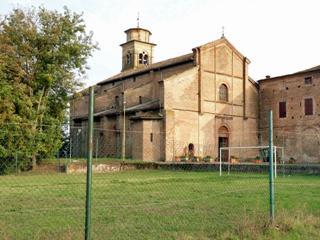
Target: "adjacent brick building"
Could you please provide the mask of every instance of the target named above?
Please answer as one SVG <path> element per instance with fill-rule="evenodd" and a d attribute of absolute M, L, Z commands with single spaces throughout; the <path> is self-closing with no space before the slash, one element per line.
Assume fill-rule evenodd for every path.
<path fill-rule="evenodd" d="M 125 31 L 128 40 L 122 45 L 122 72 L 99 83 L 95 87 L 95 141 L 98 146 L 97 155 L 107 157 L 119 157 L 125 152 L 126 157 L 148 161 L 171 161 L 181 156 L 190 155 L 202 157 L 209 156 L 213 159 L 217 159 L 219 152 L 219 146 L 256 146 L 264 141 L 266 137 L 258 130 L 265 128 L 265 110 L 274 106 L 276 103 L 263 105 L 263 101 L 270 102 L 277 99 L 267 94 L 271 91 L 269 87 L 275 86 L 278 90 L 278 78 L 260 80 L 263 90 L 259 95 L 259 85 L 248 76 L 248 68 L 250 61 L 244 56 L 224 37 L 215 41 L 194 48 L 188 54 L 170 59 L 161 62 L 153 63 L 153 50 L 156 45 L 150 42 L 151 31 L 140 28 L 132 28 Z M 85 90 L 71 101 L 71 117 L 73 125 L 81 127 L 87 125 L 88 97 Z M 72 134 L 75 144 L 84 135 L 83 130 L 73 128 Z M 236 154 L 247 154 L 251 156 L 256 155 L 248 150 L 244 153 L 241 151 Z M 314 114 L 315 122 L 319 123 L 319 116 Z M 85 149 L 78 145 L 72 149 Z M 259 104 L 261 109 L 260 114 L 261 124 L 259 120 Z"/>
<path fill-rule="evenodd" d="M 286 160 L 290 160 L 294 162 L 320 162 L 320 113 L 319 109 L 320 103 L 320 66 L 291 74 L 275 77 L 268 77 L 259 81 L 259 87 L 260 119 L 259 124 L 261 135 L 261 142 L 267 143 L 267 130 L 268 125 L 267 118 L 268 111 L 272 108 L 274 115 L 274 143 L 279 146 L 284 146 L 285 150 Z"/>

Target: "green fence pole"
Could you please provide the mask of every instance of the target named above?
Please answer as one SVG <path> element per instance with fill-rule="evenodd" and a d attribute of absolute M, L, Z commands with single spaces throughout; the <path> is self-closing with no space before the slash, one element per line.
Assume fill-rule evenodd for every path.
<path fill-rule="evenodd" d="M 93 122 L 94 100 L 94 87 L 90 87 L 89 90 L 90 93 L 89 98 L 89 102 L 88 123 L 88 143 L 87 164 L 87 168 L 86 189 L 86 204 L 85 225 L 85 240 L 87 240 L 91 239 L 90 234 L 91 236 L 91 209 L 92 179 L 92 161 L 93 139 Z"/>
<path fill-rule="evenodd" d="M 274 220 L 274 214 L 275 210 L 274 201 L 274 188 L 273 163 L 273 115 L 271 110 L 269 113 L 269 185 L 270 203 L 270 219 L 272 223 Z"/>

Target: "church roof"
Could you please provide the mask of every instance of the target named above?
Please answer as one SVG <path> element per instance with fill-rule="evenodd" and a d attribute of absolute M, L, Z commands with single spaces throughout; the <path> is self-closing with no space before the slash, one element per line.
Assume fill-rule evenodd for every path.
<path fill-rule="evenodd" d="M 147 102 L 139 104 L 126 108 L 125 111 L 126 113 L 130 113 L 140 111 L 156 110 L 160 108 L 160 103 L 158 99 Z M 115 115 L 120 113 L 118 109 L 112 108 L 98 112 L 94 113 L 95 118 L 96 117 L 106 115 Z"/>
<path fill-rule="evenodd" d="M 98 85 L 102 85 L 107 83 L 112 82 L 126 78 L 136 75 L 151 71 L 152 70 L 157 70 L 159 69 L 177 65 L 184 63 L 191 62 L 194 60 L 194 55 L 193 53 L 189 53 L 184 55 L 173 58 L 168 59 L 160 62 L 154 63 L 150 65 L 143 67 L 135 69 L 129 70 L 124 71 L 98 83 Z"/>
<path fill-rule="evenodd" d="M 108 78 L 96 84 L 98 85 L 102 85 L 113 82 L 121 80 L 145 73 L 146 73 L 152 70 L 157 70 L 182 64 L 195 61 L 194 60 L 194 53 L 191 53 L 187 54 L 172 58 L 162 61 L 148 65 L 144 67 L 134 69 L 126 70 Z M 204 48 L 208 47 L 222 43 L 222 42 L 226 44 L 241 58 L 245 58 L 248 63 L 250 63 L 250 60 L 244 57 L 225 37 L 216 40 L 202 45 L 195 48 L 193 48 L 193 50 L 197 48 Z M 249 80 L 255 84 L 256 84 L 252 79 Z"/>
<path fill-rule="evenodd" d="M 309 68 L 295 73 L 304 73 L 314 71 L 320 70 L 320 65 L 316 65 L 318 66 L 315 66 L 311 68 Z"/>
<path fill-rule="evenodd" d="M 292 76 L 296 75 L 309 73 L 311 72 L 315 72 L 319 71 L 320 73 L 320 65 L 316 65 L 318 66 L 314 66 L 314 67 L 299 71 L 294 73 L 282 75 L 274 77 L 267 78 L 258 80 L 258 82 L 266 81 L 271 80 L 283 78 Z"/>
<path fill-rule="evenodd" d="M 197 47 L 195 48 L 204 48 L 209 47 L 213 45 L 217 45 L 221 43 L 224 43 L 233 50 L 234 54 L 235 52 L 236 54 L 237 55 L 242 59 L 246 57 L 238 51 L 237 48 L 234 47 L 226 37 L 221 37 L 221 38 L 207 43 Z M 246 60 L 249 64 L 250 62 L 250 61 L 247 57 Z"/>
<path fill-rule="evenodd" d="M 148 32 L 151 36 L 152 34 L 148 29 L 137 27 L 133 28 L 130 28 L 124 31 L 126 33 L 132 30 L 142 30 Z"/>

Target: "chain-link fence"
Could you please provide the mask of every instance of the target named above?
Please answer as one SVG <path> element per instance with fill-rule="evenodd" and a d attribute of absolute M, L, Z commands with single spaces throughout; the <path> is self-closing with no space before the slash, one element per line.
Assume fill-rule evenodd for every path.
<path fill-rule="evenodd" d="M 319 141 L 317 146 L 304 148 L 304 142 L 307 138 L 315 142 L 320 138 L 315 133 L 303 132 L 274 132 L 274 156 L 277 175 L 275 179 L 275 204 L 276 216 L 274 224 L 270 225 L 268 140 L 267 130 L 256 132 L 233 131 L 216 136 L 216 141 L 209 141 L 197 137 L 186 139 L 181 138 L 171 132 L 158 132 L 149 127 L 145 131 L 121 130 L 98 126 L 94 129 L 93 140 L 93 167 L 91 227 L 92 231 L 92 239 L 237 239 L 282 238 L 286 236 L 300 236 L 304 239 L 315 239 L 319 236 L 320 212 L 320 167 L 314 151 L 319 151 Z M 40 129 L 55 129 L 59 141 L 57 151 L 53 154 L 48 150 L 56 148 L 55 141 L 50 141 L 41 134 L 31 138 L 22 130 L 28 126 L 20 126 L 19 131 L 8 127 L 11 132 L 2 136 L 1 145 L 11 149 L 9 153 L 3 150 L 0 159 L 0 239 L 83 239 L 85 222 L 86 168 L 88 129 L 86 125 L 74 126 L 68 125 L 60 126 L 48 126 Z M 290 146 L 295 141 L 301 141 L 302 153 L 295 153 Z M 29 148 L 23 147 L 27 140 Z M 1 131 L 8 130 L 4 126 Z"/>

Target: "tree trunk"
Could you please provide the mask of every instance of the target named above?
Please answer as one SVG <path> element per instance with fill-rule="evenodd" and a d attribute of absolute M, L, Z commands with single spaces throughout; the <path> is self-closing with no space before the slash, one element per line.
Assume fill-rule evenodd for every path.
<path fill-rule="evenodd" d="M 37 158 L 36 160 L 36 154 L 33 154 L 32 157 L 32 170 L 35 170 L 37 166 L 37 160 L 36 162 Z"/>
<path fill-rule="evenodd" d="M 34 136 L 35 136 L 37 131 L 37 127 L 39 126 L 39 131 L 43 130 L 42 129 L 42 126 L 43 112 L 41 112 L 42 103 L 43 104 L 45 104 L 43 100 L 44 96 L 46 92 L 44 88 L 42 89 L 42 93 L 39 98 L 38 103 L 36 110 L 36 117 L 35 122 L 32 128 Z M 36 153 L 35 151 L 32 155 L 32 168 L 33 170 L 36 169 L 37 165 L 37 161 L 36 152 L 38 151 L 36 150 L 35 149 Z M 40 124 L 39 122 L 40 120 Z"/>

